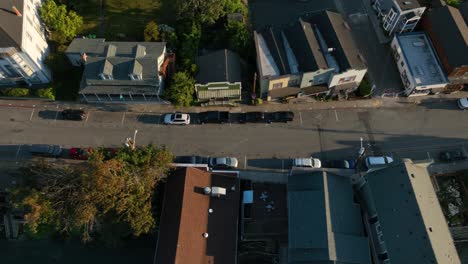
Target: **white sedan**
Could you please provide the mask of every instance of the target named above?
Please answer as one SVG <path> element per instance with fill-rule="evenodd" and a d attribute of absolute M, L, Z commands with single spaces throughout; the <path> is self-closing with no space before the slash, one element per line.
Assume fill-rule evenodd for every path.
<path fill-rule="evenodd" d="M 468 98 L 462 98 L 458 99 L 457 103 L 458 103 L 459 108 L 463 110 L 468 109 Z"/>
<path fill-rule="evenodd" d="M 320 160 L 316 158 L 311 157 L 309 158 L 297 158 L 293 160 L 293 166 L 296 167 L 302 167 L 317 168 L 321 168 L 321 162 Z"/>
<path fill-rule="evenodd" d="M 164 124 L 169 125 L 186 125 L 190 124 L 190 116 L 189 114 L 177 113 L 174 113 L 170 114 L 166 114 L 164 118 Z"/>

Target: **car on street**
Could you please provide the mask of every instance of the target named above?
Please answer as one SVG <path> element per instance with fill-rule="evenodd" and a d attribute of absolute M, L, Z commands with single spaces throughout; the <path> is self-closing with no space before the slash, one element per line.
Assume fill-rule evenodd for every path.
<path fill-rule="evenodd" d="M 325 162 L 325 167 L 329 168 L 348 169 L 354 169 L 355 165 L 355 161 L 353 160 L 331 160 Z"/>
<path fill-rule="evenodd" d="M 81 121 L 85 119 L 86 118 L 86 114 L 85 111 L 78 109 L 66 109 L 61 112 L 62 116 L 63 119 L 68 120 Z"/>
<path fill-rule="evenodd" d="M 458 106 L 459 108 L 463 110 L 468 109 L 468 98 L 461 98 L 457 100 Z"/>
<path fill-rule="evenodd" d="M 282 122 L 286 123 L 294 120 L 294 113 L 290 111 L 277 111 L 279 112 L 274 112 L 269 115 L 268 117 L 268 121 L 269 123 L 274 122 Z"/>
<path fill-rule="evenodd" d="M 89 155 L 93 150 L 90 148 L 72 148 L 69 150 L 69 154 L 70 158 L 82 160 L 87 160 Z"/>
<path fill-rule="evenodd" d="M 464 160 L 468 159 L 468 153 L 465 152 L 467 151 L 461 150 L 456 150 L 454 151 L 445 151 L 441 152 L 439 156 L 441 161 L 448 162 L 450 162 Z"/>
<path fill-rule="evenodd" d="M 263 112 L 249 112 L 245 113 L 240 113 L 239 118 L 239 122 L 242 123 L 255 123 L 266 122 L 265 117 L 265 113 Z"/>
<path fill-rule="evenodd" d="M 393 162 L 393 158 L 388 156 L 370 156 L 372 157 L 368 157 L 365 159 L 365 163 L 368 169 L 375 166 L 381 166 L 389 164 Z"/>
<path fill-rule="evenodd" d="M 208 158 L 204 157 L 196 156 L 176 156 L 173 162 L 175 164 L 208 164 Z"/>
<path fill-rule="evenodd" d="M 189 114 L 179 113 L 169 113 L 171 114 L 166 114 L 164 118 L 164 124 L 169 125 L 186 125 L 190 124 L 190 116 Z"/>
<path fill-rule="evenodd" d="M 35 156 L 50 157 L 57 157 L 61 156 L 62 152 L 62 150 L 61 146 L 57 145 L 41 144 L 34 144 L 36 145 L 31 145 L 30 150 L 31 155 Z"/>
<path fill-rule="evenodd" d="M 300 167 L 317 168 L 321 168 L 322 166 L 322 164 L 320 160 L 316 158 L 311 157 L 309 158 L 295 158 L 293 161 L 293 166 L 296 167 Z"/>
<path fill-rule="evenodd" d="M 230 121 L 230 113 L 227 111 L 209 111 L 205 112 L 202 112 L 198 114 L 199 118 L 199 122 L 202 124 L 209 123 L 216 123 L 220 124 L 225 123 L 229 123 Z"/>
<path fill-rule="evenodd" d="M 210 157 L 208 161 L 208 165 L 213 168 L 218 169 L 222 169 L 237 168 L 238 166 L 238 162 L 237 158 L 233 157 Z"/>

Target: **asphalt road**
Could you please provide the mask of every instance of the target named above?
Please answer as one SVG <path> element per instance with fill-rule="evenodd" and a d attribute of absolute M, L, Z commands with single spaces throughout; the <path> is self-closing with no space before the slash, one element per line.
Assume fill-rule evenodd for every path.
<path fill-rule="evenodd" d="M 290 158 L 314 156 L 324 160 L 354 158 L 360 147 L 360 137 L 364 138 L 364 144 L 368 145 L 371 154 L 392 156 L 397 159 L 402 158 L 424 159 L 430 157 L 436 157 L 441 150 L 461 148 L 468 142 L 468 112 L 457 109 L 454 102 L 440 102 L 422 106 L 408 105 L 408 107 L 395 109 L 362 109 L 309 111 L 295 112 L 295 120 L 289 123 L 259 124 L 221 124 L 189 125 L 184 127 L 168 126 L 162 125 L 162 114 L 150 113 L 111 112 L 90 111 L 83 122 L 61 120 L 58 110 L 44 110 L 28 108 L 0 107 L 0 159 L 17 160 L 28 159 L 27 150 L 29 144 L 60 144 L 65 148 L 95 146 L 116 146 L 122 144 L 126 137 L 133 137 L 134 130 L 138 129 L 136 140 L 137 145 L 150 143 L 167 145 L 176 155 L 233 156 L 238 158 L 240 168 L 255 169 L 270 168 L 287 170 L 290 166 Z"/>

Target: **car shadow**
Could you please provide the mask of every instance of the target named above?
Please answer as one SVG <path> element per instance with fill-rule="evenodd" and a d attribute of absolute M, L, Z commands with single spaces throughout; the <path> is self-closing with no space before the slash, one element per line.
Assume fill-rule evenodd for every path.
<path fill-rule="evenodd" d="M 162 115 L 143 114 L 137 117 L 137 121 L 146 124 L 159 124 L 163 123 L 163 115 Z"/>
<path fill-rule="evenodd" d="M 447 100 L 443 100 L 431 98 L 427 99 L 424 99 L 420 101 L 419 106 L 421 106 L 425 107 L 429 109 L 433 109 L 452 110 L 456 110 L 460 111 L 460 108 L 458 107 L 457 100 L 459 99 Z"/>
<path fill-rule="evenodd" d="M 61 112 L 62 111 L 52 110 L 43 110 L 38 112 L 38 116 L 43 119 L 53 120 L 58 119 L 62 119 Z"/>
<path fill-rule="evenodd" d="M 247 166 L 252 167 L 260 168 L 277 169 L 283 169 L 287 170 L 291 168 L 292 164 L 292 159 L 274 158 L 267 158 L 265 159 L 248 159 L 247 162 Z"/>

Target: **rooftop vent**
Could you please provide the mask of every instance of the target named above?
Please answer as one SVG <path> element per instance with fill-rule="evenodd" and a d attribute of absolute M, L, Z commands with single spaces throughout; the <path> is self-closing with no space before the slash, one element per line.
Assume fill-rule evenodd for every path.
<path fill-rule="evenodd" d="M 210 214 L 214 212 L 214 210 L 210 208 L 209 207 L 208 211 Z"/>
<path fill-rule="evenodd" d="M 211 186 L 211 196 L 225 196 L 226 194 L 226 188 L 218 187 L 213 186 L 212 188 Z"/>
<path fill-rule="evenodd" d="M 209 236 L 209 234 L 205 232 L 206 233 L 204 233 L 201 235 L 205 238 L 208 238 Z"/>

